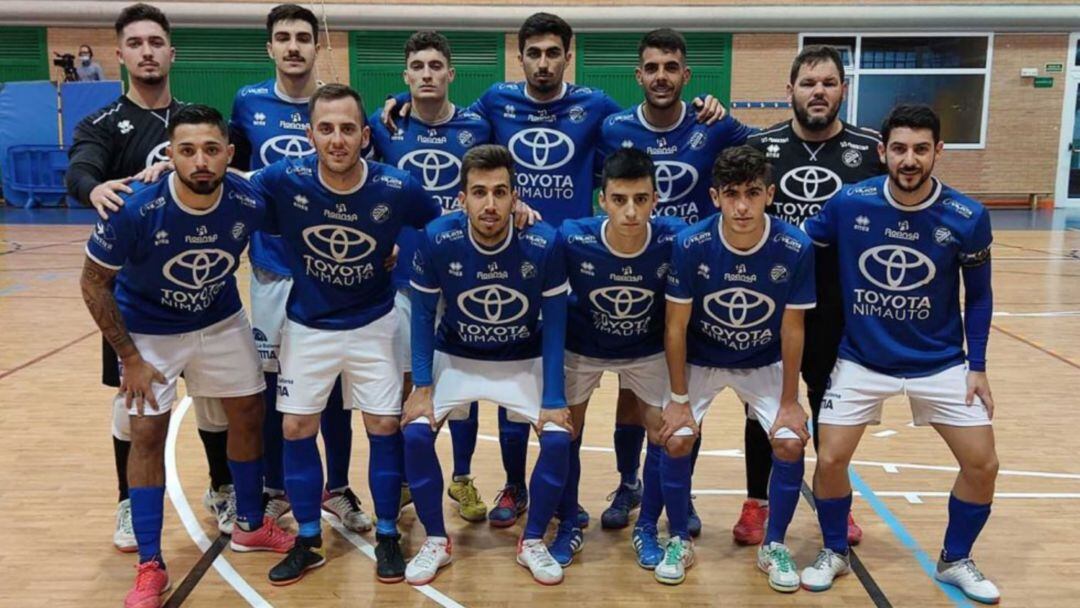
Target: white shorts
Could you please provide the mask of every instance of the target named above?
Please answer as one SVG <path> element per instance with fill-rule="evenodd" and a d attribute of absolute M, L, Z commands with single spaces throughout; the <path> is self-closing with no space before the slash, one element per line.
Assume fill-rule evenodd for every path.
<path fill-rule="evenodd" d="M 933 423 L 953 426 L 979 426 L 991 424 L 986 408 L 976 395 L 974 405 L 969 406 L 965 403 L 967 391 L 967 366 L 960 364 L 930 376 L 906 379 L 882 374 L 848 360 L 838 360 L 831 375 L 829 387 L 825 393 L 819 416 L 819 424 L 850 426 L 869 424 L 880 424 L 883 402 L 889 397 L 906 394 L 909 400 L 914 424 L 921 427 Z"/>
<path fill-rule="evenodd" d="M 538 421 L 541 408 L 543 367 L 541 358 L 511 361 L 487 361 L 455 356 L 435 350 L 433 362 L 434 391 L 433 396 L 435 417 L 439 422 L 448 416 L 452 419 L 462 419 L 468 417 L 470 404 L 475 401 L 485 400 L 497 403 L 507 409 L 508 419 L 535 425 Z M 556 430 L 566 430 L 556 427 L 551 427 Z"/>
<path fill-rule="evenodd" d="M 691 364 L 687 366 L 689 398 L 696 422 L 700 424 L 710 408 L 712 402 L 726 387 L 731 387 L 742 402 L 748 404 L 748 417 L 756 419 L 766 432 L 770 431 L 779 411 L 783 377 L 782 363 L 778 362 L 773 364 L 749 369 L 733 369 L 698 366 Z M 797 439 L 798 435 L 792 430 L 785 427 L 777 431 L 775 437 L 779 439 Z"/>
<path fill-rule="evenodd" d="M 339 375 L 342 379 L 345 409 L 356 409 L 375 415 L 400 415 L 403 384 L 401 358 L 397 353 L 398 314 L 392 308 L 389 313 L 363 327 L 346 330 L 326 330 L 311 328 L 287 319 L 282 331 L 281 370 L 278 382 L 277 410 L 287 414 L 307 415 L 320 413 L 325 409 L 328 397 Z"/>
<path fill-rule="evenodd" d="M 228 420 L 221 400 L 217 398 L 193 398 L 193 409 L 195 410 L 197 427 L 199 430 L 211 432 L 221 432 L 228 429 Z M 123 394 L 117 394 L 113 398 L 112 434 L 115 438 L 125 441 L 131 441 L 130 434 L 130 418 Z"/>
<path fill-rule="evenodd" d="M 402 358 L 403 366 L 403 373 L 411 373 L 411 302 L 409 288 L 403 288 L 396 291 L 394 307 L 398 314 L 400 327 L 397 335 L 398 347 L 398 352 Z"/>
<path fill-rule="evenodd" d="M 144 413 L 148 415 L 162 414 L 170 410 L 177 397 L 177 380 L 183 375 L 188 395 L 195 397 L 237 397 L 257 394 L 265 391 L 265 384 L 247 318 L 242 311 L 202 330 L 172 335 L 130 334 L 143 359 L 162 373 L 166 379 L 166 384 L 154 384 L 153 388 L 158 405 L 158 411 L 145 406 Z M 129 414 L 136 414 L 134 404 L 128 410 Z"/>
<path fill-rule="evenodd" d="M 590 357 L 567 351 L 565 355 L 566 396 L 568 404 L 575 405 L 587 402 L 599 384 L 604 370 L 618 374 L 620 387 L 632 390 L 639 399 L 654 407 L 663 407 L 670 389 L 666 361 L 663 353 L 639 359 L 605 359 Z"/>
<path fill-rule="evenodd" d="M 289 293 L 293 282 L 291 277 L 281 275 L 253 266 L 250 287 L 251 309 L 251 324 L 257 350 L 261 360 L 263 372 L 279 373 L 279 362 L 281 339 L 281 331 L 286 319 L 286 306 Z"/>

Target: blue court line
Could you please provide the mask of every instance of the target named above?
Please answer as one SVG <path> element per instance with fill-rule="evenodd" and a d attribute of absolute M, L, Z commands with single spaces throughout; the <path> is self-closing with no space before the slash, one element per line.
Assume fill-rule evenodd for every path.
<path fill-rule="evenodd" d="M 5 288 L 0 289 L 0 297 L 14 294 L 20 292 L 24 291 L 28 288 L 21 284 L 15 284 Z"/>
<path fill-rule="evenodd" d="M 849 474 L 852 486 L 888 526 L 896 538 L 910 551 L 924 571 L 931 579 L 952 601 L 954 605 L 970 608 L 975 607 L 960 590 L 950 585 L 943 584 L 934 578 L 936 570 L 936 559 L 930 557 L 919 545 L 896 516 L 889 509 L 857 473 L 854 468 L 849 466 Z"/>

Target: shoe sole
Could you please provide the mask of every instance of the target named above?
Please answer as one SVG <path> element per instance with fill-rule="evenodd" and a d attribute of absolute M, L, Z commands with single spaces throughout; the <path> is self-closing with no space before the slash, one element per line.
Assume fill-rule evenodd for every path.
<path fill-rule="evenodd" d="M 990 605 L 996 605 L 1000 603 L 1000 597 L 994 599 L 986 598 L 967 593 L 962 587 L 949 581 L 943 580 L 935 576 L 935 580 L 941 583 L 952 586 L 962 592 L 967 598 L 980 603 Z"/>
<path fill-rule="evenodd" d="M 121 546 L 114 543 L 114 548 L 119 552 L 128 554 L 137 552 L 138 548 L 137 544 L 130 546 Z"/>
<path fill-rule="evenodd" d="M 366 527 L 351 527 L 346 524 L 337 513 L 321 506 L 322 511 L 331 515 L 341 526 L 350 531 L 356 533 L 362 533 L 370 531 L 373 527 L 373 525 L 369 525 Z"/>
<path fill-rule="evenodd" d="M 376 575 L 376 578 L 378 582 L 386 584 L 394 584 L 399 583 L 405 580 L 405 576 L 401 575 L 397 577 L 383 577 Z"/>
<path fill-rule="evenodd" d="M 654 575 L 655 580 L 660 583 L 666 585 L 672 586 L 682 584 L 685 580 L 685 573 L 683 576 L 677 579 L 666 578 Z"/>
<path fill-rule="evenodd" d="M 632 507 L 626 512 L 626 522 L 619 525 L 615 525 L 621 522 L 616 522 L 613 524 L 608 522 L 602 514 L 601 517 L 601 525 L 602 529 L 612 530 L 615 529 L 622 529 L 628 527 L 630 524 L 630 514 L 639 509 L 640 509 L 640 503 Z"/>
<path fill-rule="evenodd" d="M 826 586 L 817 587 L 808 585 L 804 582 L 800 580 L 800 587 L 806 590 L 817 593 L 818 592 L 822 592 L 831 589 L 837 578 L 844 576 L 850 573 L 850 569 L 848 569 L 835 575 L 833 581 Z"/>
<path fill-rule="evenodd" d="M 296 578 L 283 581 L 279 581 L 269 580 L 270 583 L 275 586 L 287 586 L 295 584 L 301 581 L 311 571 L 321 567 L 326 564 L 326 559 L 324 556 L 320 561 L 305 568 Z"/>
<path fill-rule="evenodd" d="M 277 549 L 268 547 L 256 546 L 249 546 L 240 544 L 235 541 L 230 541 L 229 546 L 232 551 L 241 553 L 262 552 L 271 552 L 281 554 L 285 554 L 289 552 L 292 547 L 281 549 Z"/>
<path fill-rule="evenodd" d="M 541 585 L 548 586 L 553 586 L 558 585 L 564 581 L 564 577 L 562 577 L 556 581 L 550 582 L 546 582 L 539 579 L 534 575 L 532 574 L 531 570 L 528 565 L 519 559 L 516 559 L 516 561 L 519 565 L 528 570 L 534 581 Z"/>
<path fill-rule="evenodd" d="M 801 587 L 801 580 L 793 585 L 791 586 L 785 586 L 774 582 L 770 576 L 768 580 L 769 586 L 774 590 L 783 593 L 794 593 Z M 757 563 L 758 568 L 769 577 L 769 572 L 766 566 L 764 566 L 759 560 Z"/>
<path fill-rule="evenodd" d="M 452 558 L 445 563 L 440 565 L 437 569 L 435 573 L 430 577 L 421 581 L 407 581 L 409 585 L 416 586 L 422 586 L 427 585 L 434 581 L 437 577 L 441 570 L 452 563 Z"/>

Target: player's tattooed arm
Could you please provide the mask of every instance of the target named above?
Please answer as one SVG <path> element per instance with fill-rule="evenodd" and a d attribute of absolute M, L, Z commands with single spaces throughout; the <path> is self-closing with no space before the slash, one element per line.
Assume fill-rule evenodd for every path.
<path fill-rule="evenodd" d="M 121 358 L 125 359 L 138 353 L 124 322 L 114 296 L 112 286 L 118 271 L 104 267 L 88 257 L 85 260 L 80 282 L 83 299 L 89 312 L 104 336 Z"/>

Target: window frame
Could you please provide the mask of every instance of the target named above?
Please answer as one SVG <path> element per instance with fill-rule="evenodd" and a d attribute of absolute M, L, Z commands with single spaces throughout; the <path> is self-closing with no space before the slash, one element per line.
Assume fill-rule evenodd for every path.
<path fill-rule="evenodd" d="M 902 31 L 861 33 L 847 31 L 843 32 L 800 32 L 798 36 L 798 51 L 804 49 L 806 38 L 853 38 L 855 43 L 849 76 L 848 116 L 844 118 L 854 124 L 858 114 L 860 76 L 865 75 L 900 75 L 911 76 L 934 75 L 983 75 L 984 79 L 981 122 L 978 141 L 969 143 L 945 143 L 945 149 L 968 150 L 986 150 L 990 94 L 993 60 L 994 33 L 989 31 L 947 32 L 943 31 L 925 32 Z M 981 68 L 861 68 L 861 58 L 862 42 L 864 38 L 985 38 L 987 42 L 985 66 Z"/>

